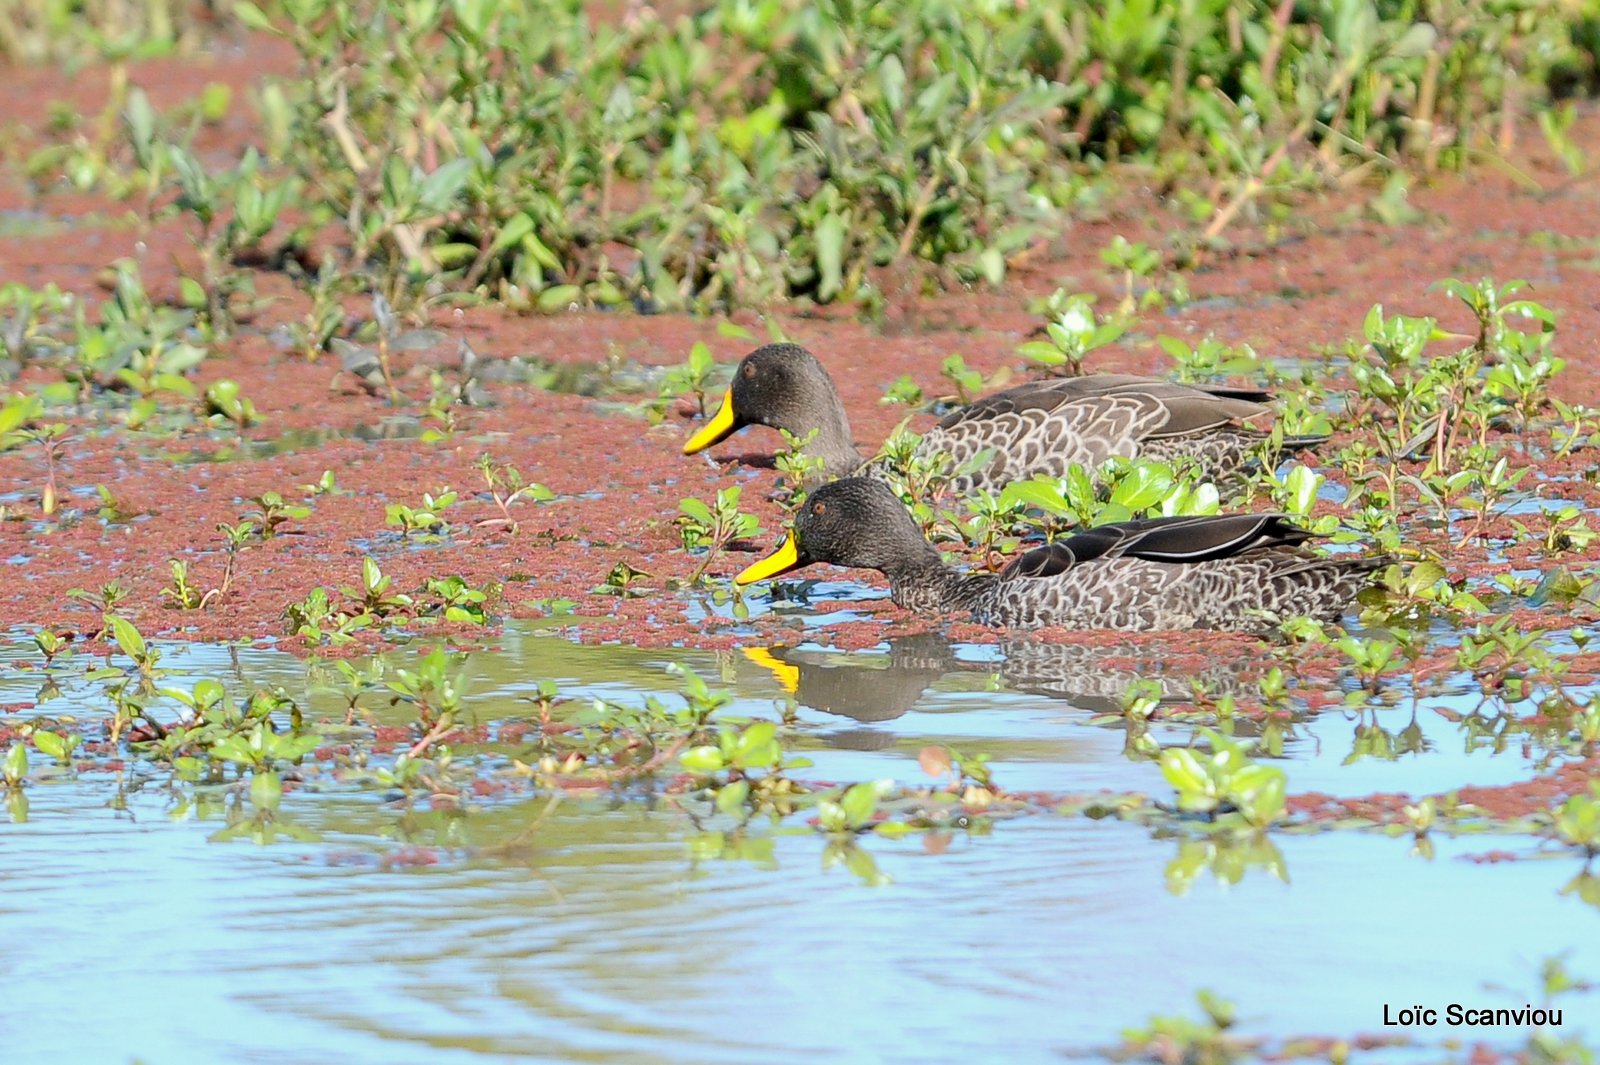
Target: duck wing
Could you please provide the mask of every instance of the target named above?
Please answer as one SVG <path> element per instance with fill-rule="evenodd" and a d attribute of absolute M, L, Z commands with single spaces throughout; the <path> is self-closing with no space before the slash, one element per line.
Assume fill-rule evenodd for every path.
<path fill-rule="evenodd" d="M 1061 476 L 1073 465 L 1095 469 L 1112 457 L 1131 458 L 1147 444 L 1205 438 L 1216 431 L 1253 434 L 1257 431 L 1237 424 L 1270 411 L 1247 390 L 1208 390 L 1135 375 L 1097 374 L 1025 383 L 982 398 L 950 413 L 924 434 L 918 453 L 947 456 L 951 470 L 965 471 L 951 483 L 956 492 L 966 492 L 979 485 L 996 486 L 1038 474 Z"/>
<path fill-rule="evenodd" d="M 1042 384 L 1053 386 L 1064 392 L 1079 395 L 1109 394 L 1141 391 L 1163 398 L 1191 397 L 1201 395 L 1265 405 L 1273 399 L 1271 392 L 1261 389 L 1235 386 L 1187 384 L 1166 379 L 1132 374 L 1096 373 L 1072 378 L 1053 379 Z"/>
<path fill-rule="evenodd" d="M 982 435 L 993 426 L 1058 426 L 1085 440 L 1183 436 L 1255 418 L 1271 411 L 1263 401 L 1270 398 L 1265 392 L 1243 389 L 1205 389 L 1134 375 L 1100 374 L 1082 377 L 1055 379 L 1029 383 L 986 396 L 947 414 L 936 427 L 948 436 Z M 1118 447 L 1092 449 L 1115 455 Z"/>
<path fill-rule="evenodd" d="M 1232 557 L 1253 549 L 1298 546 L 1315 535 L 1294 523 L 1283 513 L 1263 513 L 1142 519 L 1093 527 L 1060 541 L 1027 552 L 1012 561 L 1000 574 L 1002 580 L 1054 576 L 1087 562 L 1127 557 L 1176 564 L 1200 562 Z"/>
<path fill-rule="evenodd" d="M 1074 464 L 1096 469 L 1112 456 L 1131 457 L 1136 453 L 1139 441 L 1166 422 L 1168 415 L 1158 401 L 1144 395 L 1064 397 L 1053 389 L 1025 389 L 995 394 L 950 414 L 924 434 L 918 448 L 921 453 L 948 455 L 952 469 L 975 468 L 970 480 L 996 486 L 1037 473 L 1061 473 Z"/>
<path fill-rule="evenodd" d="M 1053 412 L 1065 405 L 1117 397 L 1138 397 L 1183 415 L 1178 421 L 1188 423 L 1199 421 L 1207 425 L 1252 418 L 1267 412 L 1271 395 L 1263 390 L 1222 386 L 1191 386 L 1161 379 L 1128 374 L 1093 374 L 1084 376 L 1033 381 L 988 395 L 948 413 L 937 426 L 947 431 L 966 423 L 991 419 L 1004 415 L 1032 411 Z M 1209 411 L 1205 416 L 1196 416 L 1198 411 Z"/>

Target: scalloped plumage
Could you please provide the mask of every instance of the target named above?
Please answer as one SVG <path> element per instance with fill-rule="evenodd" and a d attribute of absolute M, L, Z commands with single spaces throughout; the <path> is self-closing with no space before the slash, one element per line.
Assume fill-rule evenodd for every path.
<path fill-rule="evenodd" d="M 963 470 L 950 484 L 960 494 L 1042 474 L 1061 477 L 1073 465 L 1094 469 L 1113 456 L 1143 455 L 1166 461 L 1193 457 L 1210 477 L 1224 477 L 1243 468 L 1266 433 L 1247 423 L 1269 413 L 1267 393 L 1250 389 L 1190 386 L 1153 378 L 1122 374 L 1098 374 L 1025 383 L 980 399 L 951 412 L 924 434 L 916 450 L 920 456 L 949 455 L 954 469 Z M 814 433 L 800 451 L 823 465 L 806 486 L 857 473 L 873 475 L 876 471 L 855 447 L 843 405 L 825 368 L 809 351 L 795 344 L 774 344 L 755 349 L 740 362 L 721 411 L 685 445 L 685 453 L 695 453 L 754 423 L 781 429 L 802 440 Z M 1315 446 L 1323 437 L 1285 439 L 1284 450 Z"/>
<path fill-rule="evenodd" d="M 815 489 L 798 512 L 791 538 L 773 559 L 792 554 L 789 570 L 815 562 L 874 569 L 889 576 L 893 601 L 910 610 L 939 613 L 966 612 L 982 623 L 1010 627 L 1056 626 L 1135 631 L 1197 629 L 1263 631 L 1287 616 L 1334 617 L 1343 611 L 1376 570 L 1392 561 L 1386 556 L 1324 556 L 1302 546 L 1313 534 L 1278 513 L 1147 519 L 1096 527 L 1018 557 L 1000 574 L 965 575 L 951 570 L 923 536 L 897 496 L 885 484 L 869 478 L 848 478 Z M 770 559 L 747 568 L 740 580 L 776 575 Z"/>

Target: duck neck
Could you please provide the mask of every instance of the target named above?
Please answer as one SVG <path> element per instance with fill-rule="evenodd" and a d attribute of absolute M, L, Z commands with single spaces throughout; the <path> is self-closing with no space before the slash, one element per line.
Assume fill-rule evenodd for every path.
<path fill-rule="evenodd" d="M 816 433 L 800 450 L 802 458 L 823 463 L 821 470 L 806 481 L 808 487 L 852 474 L 863 464 L 864 458 L 854 444 L 847 416 L 836 398 L 819 420 Z"/>
<path fill-rule="evenodd" d="M 898 606 L 915 611 L 941 612 L 961 605 L 965 597 L 962 592 L 963 585 L 970 579 L 946 566 L 938 550 L 924 540 L 921 552 L 909 552 L 891 568 L 884 571 L 891 581 L 891 598 Z"/>

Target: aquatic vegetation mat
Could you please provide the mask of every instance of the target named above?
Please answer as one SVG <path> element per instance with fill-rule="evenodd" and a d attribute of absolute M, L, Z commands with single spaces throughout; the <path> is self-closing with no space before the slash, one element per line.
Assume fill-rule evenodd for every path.
<path fill-rule="evenodd" d="M 13 115 L 0 172 L 0 611 L 0 924 L 6 933 L 9 1058 L 370 1060 L 993 1057 L 1146 1060 L 1592 1061 L 1600 839 L 1600 559 L 1595 274 L 1600 255 L 1594 4 L 1129 3 L 1065 14 L 1050 5 L 551 4 L 278 2 L 0 5 Z M 1154 516 L 1274 510 L 1326 546 L 1391 559 L 1338 618 L 1262 617 L 1265 636 L 1009 631 L 895 607 L 877 574 L 821 567 L 740 588 L 731 579 L 781 541 L 816 467 L 807 433 L 753 425 L 689 457 L 747 352 L 772 340 L 804 344 L 832 378 L 861 456 L 874 458 L 943 558 L 981 572 L 1083 526 Z M 1088 370 L 1145 374 L 1272 399 L 1250 422 L 1261 449 L 1212 477 L 1178 454 L 1124 446 L 1106 464 L 963 491 L 972 471 L 918 442 L 946 414 L 998 389 Z"/>

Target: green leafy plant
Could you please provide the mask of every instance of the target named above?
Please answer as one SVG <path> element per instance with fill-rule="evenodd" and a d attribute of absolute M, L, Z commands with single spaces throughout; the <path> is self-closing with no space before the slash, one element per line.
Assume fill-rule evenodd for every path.
<path fill-rule="evenodd" d="M 814 429 L 802 437 L 798 437 L 786 430 L 780 429 L 785 445 L 774 455 L 774 464 L 793 490 L 789 498 L 789 505 L 796 508 L 806 495 L 802 486 L 820 478 L 826 465 L 826 460 L 806 453 L 806 448 L 815 438 L 818 431 Z"/>
<path fill-rule="evenodd" d="M 1252 1049 L 1249 1041 L 1230 1032 L 1239 1017 L 1234 1005 L 1211 991 L 1201 990 L 1195 995 L 1205 1018 L 1197 1022 L 1183 1017 L 1161 1016 L 1153 1018 L 1146 1027 L 1126 1029 L 1122 1034 L 1127 1056 L 1158 1057 L 1204 1065 L 1223 1065 L 1244 1059 Z"/>
<path fill-rule="evenodd" d="M 64 637 L 48 628 L 42 628 L 35 632 L 33 638 L 35 645 L 44 657 L 45 666 L 48 668 L 58 656 L 71 654 L 69 638 Z"/>
<path fill-rule="evenodd" d="M 1083 361 L 1089 353 L 1118 339 L 1126 329 L 1126 323 L 1119 319 L 1097 317 L 1092 306 L 1093 297 L 1081 294 L 1067 295 L 1064 290 L 1059 290 L 1053 297 L 1048 311 L 1050 318 L 1045 327 L 1047 341 L 1031 341 L 1020 346 L 1017 353 L 1051 372 L 1073 377 L 1084 373 Z"/>
<path fill-rule="evenodd" d="M 1161 254 L 1142 242 L 1132 243 L 1119 234 L 1100 253 L 1100 258 L 1105 265 L 1120 274 L 1123 287 L 1123 296 L 1118 307 L 1118 315 L 1129 316 L 1141 308 L 1161 300 L 1161 294 L 1154 288 L 1147 289 L 1142 298 L 1136 298 L 1135 291 L 1136 280 L 1150 277 L 1161 263 Z"/>
<path fill-rule="evenodd" d="M 292 521 L 300 521 L 310 516 L 311 507 L 301 504 L 288 503 L 277 491 L 268 491 L 249 499 L 256 507 L 255 511 L 244 515 L 244 520 L 251 525 L 253 532 L 263 540 L 273 538 L 279 534 L 280 527 Z"/>
<path fill-rule="evenodd" d="M 1258 764 L 1248 757 L 1246 744 L 1230 740 L 1213 730 L 1202 729 L 1200 735 L 1212 752 L 1204 757 L 1187 748 L 1169 748 L 1161 752 L 1160 763 L 1163 776 L 1177 790 L 1179 810 L 1218 817 L 1235 814 L 1247 824 L 1256 828 L 1267 827 L 1283 815 L 1286 795 L 1286 776 L 1280 768 Z"/>
<path fill-rule="evenodd" d="M 96 511 L 97 516 L 108 525 L 124 524 L 140 513 L 122 501 L 110 488 L 103 484 L 96 484 L 96 493 L 101 502 Z"/>
<path fill-rule="evenodd" d="M 241 436 L 246 429 L 264 420 L 248 397 L 244 396 L 238 383 L 230 379 L 216 381 L 206 389 L 205 406 L 208 415 L 225 419 L 233 424 Z"/>
<path fill-rule="evenodd" d="M 27 777 L 28 767 L 27 749 L 24 743 L 12 742 L 3 761 L 0 761 L 0 781 L 8 792 L 18 792 Z"/>
<path fill-rule="evenodd" d="M 127 599 L 129 591 L 120 581 L 113 579 L 95 592 L 75 588 L 68 591 L 68 597 L 88 604 L 101 611 L 102 615 L 107 618 L 121 602 Z M 109 619 L 107 625 L 109 630 Z"/>
<path fill-rule="evenodd" d="M 1156 344 L 1176 363 L 1178 380 L 1192 382 L 1207 382 L 1235 375 L 1255 375 L 1263 369 L 1263 360 L 1248 344 L 1232 346 L 1223 343 L 1208 335 L 1193 345 L 1179 338 L 1164 334 L 1156 337 Z"/>
<path fill-rule="evenodd" d="M 419 534 L 435 536 L 445 533 L 450 528 L 442 513 L 457 502 L 457 492 L 442 488 L 437 494 L 424 492 L 419 505 L 415 507 L 398 503 L 391 503 L 386 506 L 386 520 L 389 525 L 399 526 L 403 535 L 410 537 Z"/>
<path fill-rule="evenodd" d="M 468 584 L 465 579 L 457 575 L 442 578 L 429 578 L 425 581 L 424 592 L 439 599 L 444 619 L 448 621 L 484 625 L 489 622 L 486 606 L 492 591 L 498 591 L 498 586 L 492 585 L 487 588 L 475 588 Z"/>
<path fill-rule="evenodd" d="M 5 451 L 22 445 L 30 440 L 29 430 L 42 411 L 43 405 L 37 396 L 17 393 L 5 397 L 0 406 L 0 451 Z"/>
<path fill-rule="evenodd" d="M 341 611 L 334 607 L 327 590 L 320 586 L 313 589 L 298 602 L 287 605 L 284 611 L 284 618 L 290 634 L 302 638 L 311 646 L 319 646 L 325 641 L 336 645 L 352 642 L 357 632 L 374 624 L 378 618 L 366 611 L 353 612 Z"/>
<path fill-rule="evenodd" d="M 1558 838 L 1570 845 L 1582 848 L 1591 857 L 1600 854 L 1600 782 L 1590 782 L 1589 795 L 1575 794 L 1566 799 L 1552 814 L 1554 826 Z"/>
<path fill-rule="evenodd" d="M 686 498 L 680 502 L 680 514 L 677 519 L 684 549 L 688 551 L 704 550 L 705 554 L 690 579 L 690 584 L 698 584 L 712 561 L 733 542 L 753 538 L 762 530 L 756 516 L 740 512 L 739 505 L 742 489 L 736 486 L 718 490 L 714 502 L 709 505 L 700 499 Z"/>
<path fill-rule="evenodd" d="M 134 663 L 140 677 L 147 683 L 159 675 L 160 671 L 158 664 L 162 656 L 159 650 L 149 645 L 135 624 L 129 619 L 117 614 L 107 614 L 106 619 L 109 632 L 118 649 Z"/>
<path fill-rule="evenodd" d="M 847 787 L 835 798 L 821 800 L 817 807 L 818 826 L 822 831 L 832 833 L 859 833 L 871 830 L 881 801 L 893 792 L 893 783 L 889 779 L 857 783 Z"/>
<path fill-rule="evenodd" d="M 57 732 L 46 730 L 36 730 L 31 735 L 32 742 L 38 751 L 66 766 L 71 763 L 73 753 L 82 742 L 83 737 L 78 734 Z"/>
<path fill-rule="evenodd" d="M 45 460 L 46 472 L 40 499 L 40 511 L 46 516 L 54 515 L 58 507 L 59 499 L 58 474 L 66 430 L 65 425 L 54 424 L 27 431 L 27 437 L 41 445 Z"/>
<path fill-rule="evenodd" d="M 526 482 L 515 466 L 498 463 L 486 452 L 479 456 L 478 467 L 485 480 L 490 497 L 500 512 L 500 517 L 479 522 L 479 526 L 497 526 L 514 533 L 519 529 L 518 523 L 511 517 L 510 507 L 524 497 L 538 503 L 549 502 L 555 498 L 555 493 L 543 484 L 536 482 Z"/>
<path fill-rule="evenodd" d="M 901 405 L 914 408 L 921 408 L 926 402 L 923 390 L 909 374 L 903 374 L 885 390 L 885 394 L 880 398 L 879 403 L 886 405 Z"/>
<path fill-rule="evenodd" d="M 197 610 L 205 608 L 213 599 L 223 594 L 221 589 L 213 588 L 203 592 L 189 582 L 187 562 L 177 559 L 169 559 L 169 565 L 172 575 L 172 583 L 160 591 L 161 596 L 168 599 L 180 610 Z"/>
<path fill-rule="evenodd" d="M 449 654 L 441 647 L 435 647 L 419 659 L 413 669 L 395 669 L 387 685 L 397 701 L 408 703 L 416 709 L 424 734 L 408 753 L 415 759 L 455 728 L 465 693 L 465 674 L 456 670 Z"/>
<path fill-rule="evenodd" d="M 662 379 L 659 390 L 660 398 L 665 402 L 686 394 L 692 395 L 695 400 L 697 417 L 706 417 L 706 396 L 711 389 L 710 383 L 715 373 L 715 363 L 709 346 L 704 341 L 697 341 L 692 346 L 684 363 L 669 368 Z"/>
<path fill-rule="evenodd" d="M 1018 506 L 1037 509 L 1043 516 L 1043 530 L 1048 538 L 1066 529 L 1130 520 L 1135 517 L 1157 514 L 1164 516 L 1217 513 L 1221 502 L 1216 487 L 1208 482 L 1198 482 L 1165 463 L 1141 458 L 1132 460 L 1113 459 L 1094 476 L 1080 467 L 1072 467 L 1064 478 L 1041 476 L 1008 484 L 999 494 L 998 503 L 1001 507 Z"/>
<path fill-rule="evenodd" d="M 593 594 L 610 595 L 622 598 L 636 598 L 646 594 L 651 590 L 642 583 L 653 575 L 636 568 L 625 561 L 618 561 L 608 573 L 603 583 L 592 589 Z"/>
<path fill-rule="evenodd" d="M 715 743 L 688 747 L 681 752 L 679 760 L 686 770 L 697 775 L 724 779 L 715 788 L 715 805 L 724 814 L 739 815 L 750 805 L 758 807 L 795 792 L 797 788 L 785 775 L 788 771 L 810 765 L 810 760 L 785 756 L 778 734 L 778 724 L 768 721 L 755 721 L 741 726 L 719 728 Z"/>
<path fill-rule="evenodd" d="M 345 596 L 356 603 L 362 612 L 381 618 L 389 614 L 409 609 L 413 604 L 413 599 L 408 595 L 391 591 L 392 578 L 384 574 L 375 559 L 368 556 L 363 558 L 361 573 L 361 583 L 359 588 L 345 586 L 340 589 Z"/>
<path fill-rule="evenodd" d="M 1380 679 L 1396 659 L 1399 645 L 1392 640 L 1373 637 L 1360 637 L 1347 635 L 1336 641 L 1335 645 L 1347 658 L 1361 680 L 1362 685 L 1369 691 L 1378 691 Z"/>
<path fill-rule="evenodd" d="M 952 353 L 941 362 L 940 376 L 951 383 L 955 390 L 952 396 L 941 397 L 938 402 L 959 405 L 968 404 L 981 395 L 1003 386 L 1009 379 L 1011 372 L 1009 368 L 1004 367 L 987 377 L 979 371 L 968 367 L 963 356 Z"/>

